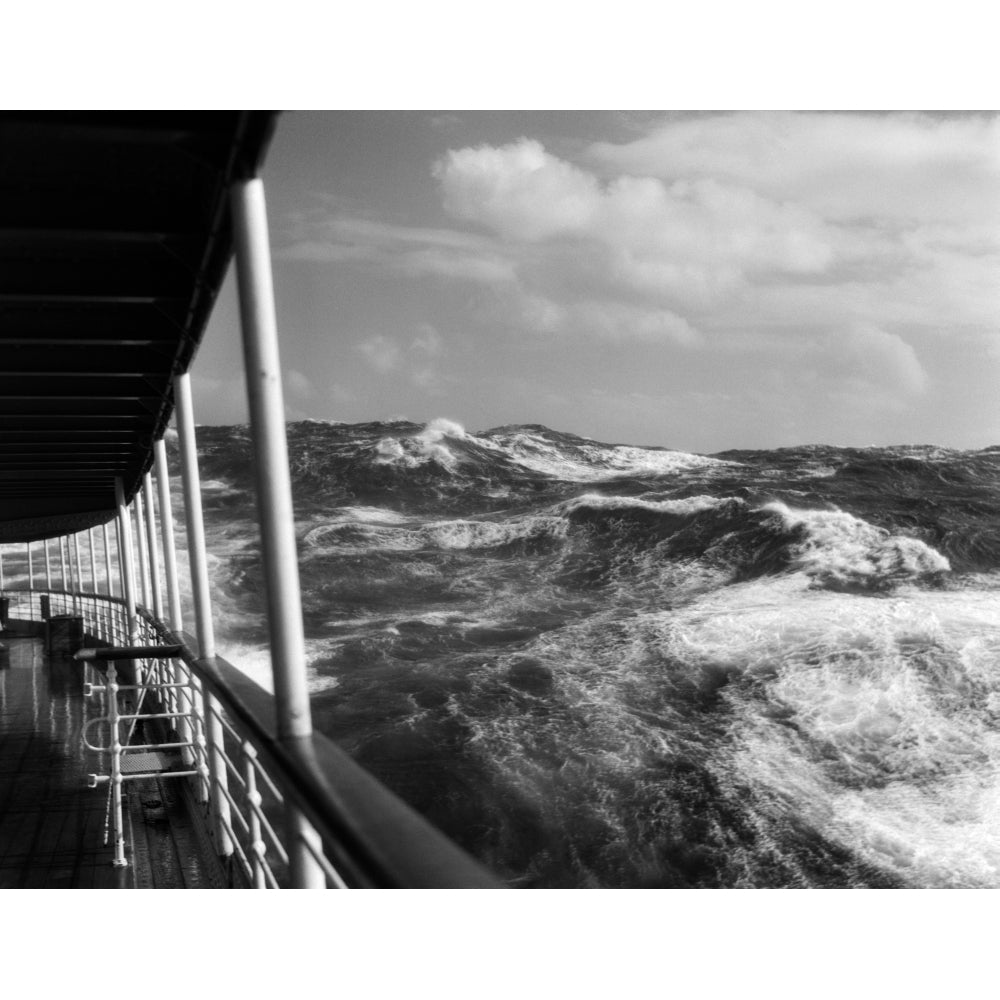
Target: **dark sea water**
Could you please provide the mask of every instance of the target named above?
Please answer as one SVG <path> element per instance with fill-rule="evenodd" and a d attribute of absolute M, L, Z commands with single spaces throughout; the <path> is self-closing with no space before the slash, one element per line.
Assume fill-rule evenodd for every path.
<path fill-rule="evenodd" d="M 853 449 L 821 446 L 703 456 L 598 443 L 536 426 L 508 426 L 472 435 L 445 420 L 425 426 L 402 422 L 349 425 L 305 422 L 289 426 L 315 725 L 509 884 L 526 887 L 1000 887 L 1000 449 L 966 452 L 927 447 Z M 264 615 L 248 434 L 242 427 L 198 430 L 215 580 L 223 620 L 222 651 L 250 670 L 263 661 Z"/>

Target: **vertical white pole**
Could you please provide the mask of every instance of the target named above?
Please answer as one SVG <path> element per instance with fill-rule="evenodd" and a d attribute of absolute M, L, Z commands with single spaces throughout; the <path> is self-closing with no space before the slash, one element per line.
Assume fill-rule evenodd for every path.
<path fill-rule="evenodd" d="M 158 543 L 155 524 L 156 516 L 151 476 L 147 473 L 143 480 L 143 493 L 145 513 L 146 545 L 148 553 L 150 584 L 152 603 L 151 609 L 156 618 L 162 620 L 163 616 L 163 606 L 161 590 Z"/>
<path fill-rule="evenodd" d="M 200 657 L 208 659 L 216 655 L 214 628 L 211 611 L 210 587 L 204 529 L 194 420 L 189 375 L 184 373 L 174 378 L 174 393 L 184 492 L 189 559 Z M 227 774 L 220 750 L 224 737 L 219 716 L 220 706 L 214 697 L 206 692 L 204 696 L 204 728 L 209 750 L 208 757 L 211 786 L 212 813 L 215 820 L 216 848 L 220 855 L 232 855 L 233 847 L 227 828 L 230 823 L 230 808 L 222 789 L 227 787 Z"/>
<path fill-rule="evenodd" d="M 178 573 L 177 569 L 171 494 L 165 442 L 161 438 L 154 445 L 156 475 L 167 595 L 167 604 L 170 628 L 179 633 L 183 627 Z M 193 742 L 194 734 L 189 718 L 182 716 L 176 721 L 180 742 Z M 189 747 L 183 747 L 182 754 L 185 764 L 189 765 L 195 760 Z M 175 703 L 177 711 L 187 710 L 187 702 L 182 702 L 182 695 L 178 690 Z M 175 668 L 174 677 L 178 682 L 182 675 L 180 670 Z M 191 691 L 189 697 L 193 700 L 195 692 Z"/>
<path fill-rule="evenodd" d="M 94 533 L 94 529 L 92 526 L 88 531 L 89 552 L 90 560 L 91 590 L 96 595 L 98 592 L 98 587 L 95 552 Z"/>
<path fill-rule="evenodd" d="M 75 575 L 74 579 L 76 591 L 83 591 L 83 585 L 82 564 L 79 540 L 79 533 L 73 534 L 73 554 L 75 558 Z"/>
<path fill-rule="evenodd" d="M 73 590 L 76 595 L 83 590 L 81 559 L 80 555 L 79 538 L 79 533 L 73 534 L 73 554 L 75 554 L 76 567 Z M 73 602 L 74 614 L 80 610 L 79 602 L 80 598 L 74 595 Z"/>
<path fill-rule="evenodd" d="M 243 348 L 252 437 L 254 441 L 258 515 L 267 600 L 278 737 L 287 740 L 307 739 L 312 733 L 293 508 L 287 450 L 284 407 L 263 181 L 256 178 L 234 184 L 231 195 Z M 290 835 L 290 864 L 292 884 L 300 888 L 325 888 L 325 876 L 303 840 L 318 846 L 319 838 L 297 809 L 286 810 Z"/>
<path fill-rule="evenodd" d="M 114 596 L 114 592 L 112 572 L 111 550 L 108 527 L 106 523 L 102 526 L 106 582 L 108 596 Z"/>
<path fill-rule="evenodd" d="M 58 541 L 59 547 L 59 559 L 60 571 L 61 589 L 66 592 L 69 589 L 67 585 L 66 558 L 66 541 L 64 536 L 60 536 Z"/>
<path fill-rule="evenodd" d="M 4 569 L 3 552 L 0 548 L 0 593 L 5 589 L 5 582 Z"/>
<path fill-rule="evenodd" d="M 162 535 L 168 604 L 171 628 L 179 632 L 183 627 L 177 566 L 169 476 L 165 443 L 162 439 L 155 443 L 156 475 L 160 509 L 160 522 Z"/>
<path fill-rule="evenodd" d="M 150 608 L 150 585 L 148 559 L 145 534 L 144 504 L 141 492 L 136 492 L 132 507 L 135 520 L 135 541 L 140 572 L 139 577 L 139 602 L 146 608 Z"/>
<path fill-rule="evenodd" d="M 128 509 L 126 505 L 121 477 L 115 477 L 115 492 L 118 515 L 118 554 L 119 569 L 122 580 L 122 588 L 126 606 L 128 641 L 129 645 L 135 645 L 138 633 L 136 609 L 136 600 L 130 518 Z"/>
<path fill-rule="evenodd" d="M 151 479 L 147 472 L 143 477 L 142 492 L 142 504 L 144 539 L 144 547 L 147 554 L 150 602 L 147 606 L 158 621 L 162 621 L 162 601 L 160 587 L 159 558 L 155 526 L 155 512 Z M 172 665 L 163 661 L 154 661 L 152 665 L 154 673 L 158 680 L 170 682 L 174 679 Z M 161 697 L 166 701 L 168 712 L 173 710 L 172 698 L 174 693 L 172 689 L 166 689 Z"/>
<path fill-rule="evenodd" d="M 50 538 L 45 538 L 44 543 L 45 575 L 46 575 L 46 589 L 50 591 L 52 590 L 52 570 L 50 553 L 49 548 L 49 544 Z"/>
<path fill-rule="evenodd" d="M 122 749 L 119 716 L 117 698 L 119 686 L 117 682 L 117 671 L 113 661 L 109 661 L 107 667 L 107 696 L 109 709 L 108 720 L 110 728 L 111 742 L 110 753 L 113 819 L 114 853 L 112 863 L 113 867 L 126 867 L 128 863 L 125 853 L 122 795 L 121 753 Z"/>
<path fill-rule="evenodd" d="M 28 572 L 28 590 L 30 591 L 34 590 L 34 580 L 32 551 L 31 546 L 31 542 L 27 542 L 26 545 Z"/>

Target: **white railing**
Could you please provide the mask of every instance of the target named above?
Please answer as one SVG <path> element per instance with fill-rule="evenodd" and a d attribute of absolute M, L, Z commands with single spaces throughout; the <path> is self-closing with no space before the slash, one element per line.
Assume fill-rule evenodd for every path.
<path fill-rule="evenodd" d="M 86 593 L 11 591 L 10 618 L 41 622 L 45 616 L 71 615 L 82 619 L 85 644 L 119 647 L 179 646 L 179 655 L 172 659 L 152 658 L 134 660 L 137 685 L 147 687 L 145 714 L 176 720 L 175 732 L 163 737 L 184 747 L 182 767 L 198 772 L 189 785 L 195 809 L 200 809 L 217 853 L 227 861 L 232 885 L 259 888 L 295 887 L 290 855 L 300 848 L 308 852 L 322 871 L 328 888 L 369 887 L 419 887 L 492 888 L 500 886 L 489 874 L 325 738 L 315 734 L 303 739 L 281 739 L 274 730 L 274 697 L 222 658 L 198 659 L 192 637 L 172 632 L 144 608 L 138 608 L 134 634 L 130 634 L 126 605 L 123 599 Z M 292 813 L 306 816 L 311 827 L 285 820 Z M 223 734 L 218 744 L 209 743 L 213 728 Z"/>

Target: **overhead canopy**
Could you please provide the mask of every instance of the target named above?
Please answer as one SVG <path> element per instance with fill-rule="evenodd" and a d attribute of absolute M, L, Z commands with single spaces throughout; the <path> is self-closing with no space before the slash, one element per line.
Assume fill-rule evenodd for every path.
<path fill-rule="evenodd" d="M 114 477 L 121 476 L 127 498 L 135 494 L 152 463 L 152 443 L 164 433 L 173 408 L 172 378 L 189 367 L 233 251 L 227 198 L 232 181 L 256 174 L 273 131 L 275 116 L 267 112 L 0 113 L 0 542 L 26 541 L 68 533 L 108 521 L 114 515 Z"/>

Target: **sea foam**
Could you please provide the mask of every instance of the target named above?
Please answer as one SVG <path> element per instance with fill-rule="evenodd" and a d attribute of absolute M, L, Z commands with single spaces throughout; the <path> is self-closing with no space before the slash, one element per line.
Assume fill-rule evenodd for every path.
<path fill-rule="evenodd" d="M 948 559 L 919 539 L 893 534 L 840 510 L 795 510 L 778 501 L 762 508 L 776 514 L 788 528 L 803 530 L 803 538 L 792 546 L 792 567 L 808 575 L 816 585 L 831 589 L 844 588 L 879 589 L 899 582 L 944 574 L 952 570 Z"/>

